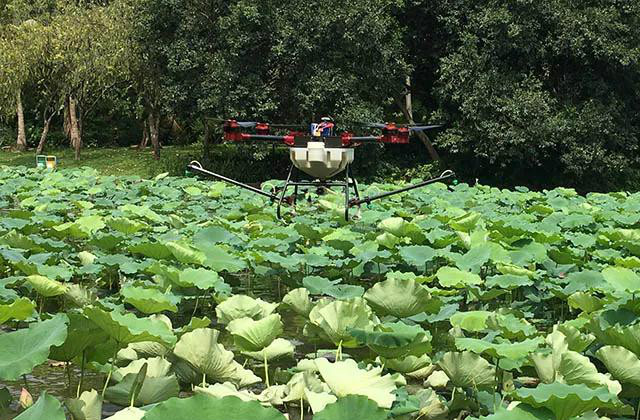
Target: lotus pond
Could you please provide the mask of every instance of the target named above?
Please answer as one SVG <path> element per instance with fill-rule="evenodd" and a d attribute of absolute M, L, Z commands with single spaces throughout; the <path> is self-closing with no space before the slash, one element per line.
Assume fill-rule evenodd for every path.
<path fill-rule="evenodd" d="M 280 221 L 266 200 L 218 183 L 159 175 L 155 178 L 100 176 L 90 168 L 43 173 L 32 169 L 2 167 L 0 173 L 0 418 L 63 420 L 123 420 L 196 419 L 227 420 L 474 419 L 504 420 L 638 418 L 640 399 L 640 194 L 615 193 L 579 195 L 567 188 L 535 193 L 523 188 L 515 191 L 460 184 L 451 189 L 439 184 L 362 208 L 358 220 L 346 223 L 342 218 L 341 195 L 306 193 L 314 198 Z M 365 195 L 394 186 L 363 186 Z"/>

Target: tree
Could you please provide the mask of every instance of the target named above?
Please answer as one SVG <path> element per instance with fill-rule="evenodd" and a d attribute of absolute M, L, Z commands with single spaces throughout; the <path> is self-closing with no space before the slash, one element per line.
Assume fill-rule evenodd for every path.
<path fill-rule="evenodd" d="M 577 185 L 591 189 L 630 187 L 640 170 L 640 98 L 629 94 L 640 88 L 640 3 L 608 0 L 531 2 L 526 0 L 479 2 L 460 0 L 444 0 L 437 2 L 436 12 L 446 33 L 447 46 L 441 56 L 436 92 L 440 100 L 440 113 L 453 121 L 453 127 L 440 137 L 440 144 L 467 163 L 468 175 L 484 177 L 491 182 L 522 183 L 541 186 L 558 185 Z"/>

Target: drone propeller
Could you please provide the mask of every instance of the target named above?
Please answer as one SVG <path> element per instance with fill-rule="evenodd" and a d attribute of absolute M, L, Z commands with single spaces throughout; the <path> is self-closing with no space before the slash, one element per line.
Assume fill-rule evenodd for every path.
<path fill-rule="evenodd" d="M 414 131 L 422 131 L 439 128 L 443 127 L 445 125 L 439 124 L 441 125 L 436 125 L 416 126 L 408 126 L 409 130 Z"/>

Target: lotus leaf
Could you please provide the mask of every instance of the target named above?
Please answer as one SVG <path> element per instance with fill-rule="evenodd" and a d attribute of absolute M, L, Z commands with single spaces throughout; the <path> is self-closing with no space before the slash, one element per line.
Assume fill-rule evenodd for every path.
<path fill-rule="evenodd" d="M 483 283 L 483 280 L 476 274 L 459 270 L 458 268 L 450 267 L 442 267 L 437 271 L 436 276 L 439 280 L 439 284 L 443 287 L 464 288 L 471 285 L 479 285 Z"/>
<path fill-rule="evenodd" d="M 541 337 L 531 339 L 527 339 L 520 342 L 508 342 L 494 343 L 478 339 L 461 337 L 455 339 L 456 347 L 460 350 L 467 350 L 479 354 L 485 353 L 495 358 L 506 358 L 510 360 L 515 361 L 525 358 L 531 353 L 537 350 L 544 341 Z"/>
<path fill-rule="evenodd" d="M 234 295 L 221 303 L 216 308 L 216 312 L 218 323 L 227 324 L 231 322 L 232 320 L 246 317 L 254 319 L 260 319 L 265 317 L 272 313 L 277 308 L 277 304 L 272 304 L 259 299 L 255 299 L 245 295 Z"/>
<path fill-rule="evenodd" d="M 0 359 L 0 380 L 14 380 L 25 374 L 30 373 L 34 367 L 46 361 L 52 346 L 61 345 L 67 337 L 67 329 L 68 317 L 61 313 L 48 320 L 32 323 L 28 327 L 12 332 L 0 334 L 0 348 L 3 349 Z"/>
<path fill-rule="evenodd" d="M 317 368 L 324 381 L 330 388 L 333 393 L 339 398 L 349 395 L 363 395 L 374 401 L 382 408 L 390 408 L 395 398 L 394 392 L 396 388 L 395 382 L 389 374 L 381 376 L 382 368 L 360 369 L 355 361 L 351 359 L 331 363 L 327 359 L 321 358 L 315 361 Z"/>
<path fill-rule="evenodd" d="M 512 408 L 500 408 L 495 413 L 488 416 L 483 416 L 479 418 L 469 417 L 466 419 L 471 420 L 555 420 L 552 412 L 544 408 L 534 408 L 524 404 L 519 404 Z"/>
<path fill-rule="evenodd" d="M 217 289 L 223 287 L 224 280 L 219 275 L 216 271 L 200 268 L 196 269 L 188 268 L 180 272 L 177 284 L 183 287 L 195 287 L 202 290 Z"/>
<path fill-rule="evenodd" d="M 119 382 L 128 374 L 132 373 L 136 374 L 140 371 L 144 364 L 147 364 L 147 368 L 145 373 L 145 377 L 153 378 L 166 376 L 169 375 L 171 367 L 171 363 L 161 357 L 153 357 L 155 358 L 141 359 L 137 359 L 130 362 L 127 366 L 116 369 L 111 376 L 115 381 Z"/>
<path fill-rule="evenodd" d="M 285 417 L 280 412 L 273 408 L 267 408 L 263 407 L 256 401 L 246 402 L 234 396 L 227 396 L 223 398 L 217 398 L 202 394 L 198 394 L 188 398 L 172 398 L 157 405 L 148 411 L 143 420 L 190 420 L 197 419 L 218 420 L 285 420 Z"/>
<path fill-rule="evenodd" d="M 52 347 L 49 356 L 52 360 L 66 361 L 70 361 L 81 354 L 84 350 L 107 339 L 107 334 L 99 327 L 87 318 L 81 313 L 74 311 L 69 311 L 67 314 L 69 322 L 66 339 L 62 345 Z"/>
<path fill-rule="evenodd" d="M 78 398 L 68 399 L 65 404 L 72 415 L 74 420 L 102 420 L 102 399 L 96 390 L 92 389 L 92 390 L 83 392 Z"/>
<path fill-rule="evenodd" d="M 133 406 L 143 406 L 158 403 L 179 395 L 180 387 L 178 381 L 175 375 L 155 377 L 144 377 L 140 378 L 137 373 L 129 373 L 117 384 L 107 388 L 105 394 L 105 399 L 117 404 L 125 406 L 131 404 L 132 395 L 136 396 L 133 402 Z M 142 385 L 136 393 L 136 386 L 140 386 L 135 379 L 142 379 Z"/>
<path fill-rule="evenodd" d="M 629 269 L 620 267 L 607 267 L 601 272 L 606 282 L 610 284 L 615 289 L 621 291 L 625 291 L 633 293 L 640 291 L 640 277 L 633 271 Z"/>
<path fill-rule="evenodd" d="M 67 286 L 59 282 L 40 275 L 31 275 L 26 278 L 28 283 L 32 286 L 37 293 L 45 297 L 51 297 L 60 295 L 64 294 L 67 290 Z"/>
<path fill-rule="evenodd" d="M 619 381 L 624 385 L 629 384 L 640 388 L 640 361 L 636 355 L 625 348 L 620 346 L 605 346 L 596 351 L 596 357 L 602 361 L 613 378 Z"/>
<path fill-rule="evenodd" d="M 33 314 L 34 310 L 34 305 L 30 299 L 26 298 L 21 298 L 14 301 L 10 304 L 0 304 L 0 325 L 7 321 L 11 319 L 20 320 L 24 320 L 28 318 Z"/>
<path fill-rule="evenodd" d="M 405 262 L 421 269 L 425 268 L 426 263 L 432 260 L 436 257 L 436 253 L 434 249 L 428 246 L 422 245 L 415 246 L 402 247 L 399 251 L 399 254 Z"/>
<path fill-rule="evenodd" d="M 487 321 L 494 313 L 487 311 L 469 311 L 467 312 L 459 312 L 450 317 L 450 322 L 454 327 L 458 327 L 466 331 L 475 332 L 487 329 Z"/>
<path fill-rule="evenodd" d="M 227 350 L 218 342 L 219 332 L 215 330 L 203 328 L 184 334 L 177 343 L 174 350 L 174 354 L 190 364 L 200 375 L 200 380 L 202 375 L 211 380 L 220 381 L 230 381 L 239 386 L 244 386 L 259 382 L 261 380 L 250 371 L 244 369 L 241 365 L 234 361 L 234 356 L 232 352 Z"/>
<path fill-rule="evenodd" d="M 269 345 L 283 330 L 283 325 L 279 314 L 272 314 L 256 321 L 250 318 L 241 318 L 232 320 L 227 327 L 228 330 L 234 338 L 235 344 L 242 349 L 246 351 L 258 351 L 263 349 Z"/>
<path fill-rule="evenodd" d="M 314 415 L 313 420 L 351 420 L 355 418 L 371 420 L 385 420 L 387 417 L 387 412 L 379 407 L 376 403 L 365 396 L 355 395 L 350 395 L 339 398 L 337 401 L 327 405 L 322 411 Z"/>
<path fill-rule="evenodd" d="M 400 359 L 385 359 L 385 367 L 392 370 L 415 378 L 426 377 L 435 369 L 435 366 L 431 364 L 431 359 L 428 355 L 425 354 L 418 356 L 411 355 Z"/>
<path fill-rule="evenodd" d="M 34 405 L 30 407 L 19 415 L 15 417 L 15 420 L 41 420 L 45 419 L 50 420 L 65 420 L 66 418 L 65 414 L 58 400 L 43 391 L 42 393 Z"/>
<path fill-rule="evenodd" d="M 147 314 L 151 314 L 164 311 L 177 312 L 178 309 L 176 305 L 178 298 L 170 293 L 163 293 L 157 289 L 132 286 L 123 287 L 120 292 L 124 301 L 132 305 L 142 312 Z"/>
<path fill-rule="evenodd" d="M 136 407 L 127 407 L 117 412 L 113 415 L 103 420 L 142 420 L 147 411 Z"/>
<path fill-rule="evenodd" d="M 411 326 L 401 322 L 380 324 L 372 330 L 350 329 L 351 335 L 357 339 L 359 343 L 362 343 L 379 355 L 388 358 L 400 358 L 411 355 L 419 356 L 431 351 L 431 336 L 429 332 L 424 330 L 419 326 Z"/>
<path fill-rule="evenodd" d="M 439 311 L 441 304 L 438 300 L 432 298 L 428 291 L 414 280 L 406 280 L 395 278 L 376 283 L 376 284 L 365 292 L 364 297 L 376 313 L 381 316 L 390 315 L 400 318 L 409 317 L 423 312 L 436 313 Z"/>
<path fill-rule="evenodd" d="M 204 265 L 206 258 L 204 253 L 200 251 L 193 248 L 186 244 L 175 242 L 168 242 L 164 244 L 169 250 L 174 257 L 180 262 L 185 264 Z"/>
<path fill-rule="evenodd" d="M 115 311 L 108 312 L 95 306 L 84 308 L 84 315 L 105 331 L 108 335 L 121 345 L 124 345 L 135 342 L 152 341 L 163 343 L 171 346 L 176 342 L 176 338 L 170 328 L 165 323 L 158 319 L 150 317 L 146 318 L 137 318 L 134 314 L 130 313 L 123 314 L 114 310 Z"/>
<path fill-rule="evenodd" d="M 307 318 L 309 314 L 313 307 L 313 304 L 310 298 L 309 290 L 305 287 L 294 289 L 287 293 L 282 299 L 282 303 L 290 308 L 295 312 L 300 315 Z"/>
<path fill-rule="evenodd" d="M 288 340 L 280 338 L 276 338 L 266 347 L 258 351 L 243 351 L 242 354 L 255 360 L 261 361 L 265 360 L 269 361 L 280 358 L 286 357 L 293 358 L 293 354 L 296 347 Z"/>
<path fill-rule="evenodd" d="M 470 352 L 447 352 L 437 364 L 447 375 L 454 386 L 475 389 L 491 389 L 495 384 L 495 367 L 478 355 Z"/>
<path fill-rule="evenodd" d="M 318 303 L 316 305 L 309 314 L 309 320 L 312 325 L 320 329 L 332 343 L 346 347 L 358 347 L 357 341 L 349 332 L 350 329 L 356 329 L 371 330 L 375 324 L 372 320 L 373 316 L 370 308 L 362 298 L 355 298 L 347 301 L 336 301 L 324 304 Z"/>
<path fill-rule="evenodd" d="M 610 393 L 606 387 L 600 387 L 593 389 L 583 384 L 571 385 L 555 382 L 551 384 L 541 384 L 534 388 L 520 388 L 515 393 L 515 397 L 519 400 L 535 408 L 539 407 L 549 409 L 554 415 L 555 419 L 560 420 L 566 420 L 591 410 L 602 408 L 616 408 L 622 405 L 615 395 Z"/>

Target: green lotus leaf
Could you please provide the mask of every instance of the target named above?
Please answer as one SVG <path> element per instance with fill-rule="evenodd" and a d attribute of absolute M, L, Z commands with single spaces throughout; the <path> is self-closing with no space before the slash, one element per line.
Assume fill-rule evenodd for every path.
<path fill-rule="evenodd" d="M 486 416 L 482 416 L 478 418 L 472 417 L 467 417 L 467 420 L 555 420 L 552 412 L 544 408 L 534 408 L 524 404 L 519 404 L 512 408 L 500 408 L 493 414 Z"/>
<path fill-rule="evenodd" d="M 606 282 L 610 284 L 615 289 L 621 291 L 627 291 L 633 293 L 640 291 L 640 277 L 633 271 L 629 269 L 620 267 L 607 267 L 601 272 Z"/>
<path fill-rule="evenodd" d="M 2 351 L 0 355 L 0 380 L 14 380 L 25 374 L 30 373 L 34 367 L 45 362 L 48 358 L 51 346 L 63 344 L 67 336 L 67 329 L 68 317 L 61 313 L 48 320 L 32 323 L 28 327 L 12 332 L 7 332 L 0 334 L 0 347 Z"/>
<path fill-rule="evenodd" d="M 66 417 L 59 401 L 55 398 L 51 396 L 45 391 L 43 391 L 34 405 L 30 407 L 15 418 L 14 420 L 65 420 Z"/>
<path fill-rule="evenodd" d="M 228 325 L 227 329 L 234 338 L 235 345 L 246 351 L 258 351 L 263 349 L 273 342 L 273 341 L 283 330 L 283 326 L 280 314 L 272 314 L 258 320 L 247 318 L 241 318 L 232 320 Z"/>
<path fill-rule="evenodd" d="M 499 272 L 505 275 L 522 276 L 526 276 L 532 279 L 535 275 L 535 271 L 530 270 L 513 264 L 505 263 L 497 263 L 496 266 Z"/>
<path fill-rule="evenodd" d="M 600 387 L 593 389 L 584 384 L 574 385 L 570 385 L 557 382 L 550 384 L 540 384 L 535 388 L 520 388 L 514 393 L 515 398 L 535 408 L 545 408 L 551 411 L 557 420 L 566 420 L 592 410 L 604 408 L 614 409 L 622 405 L 615 395 L 610 393 L 606 387 Z"/>
<path fill-rule="evenodd" d="M 139 231 L 143 229 L 147 226 L 146 224 L 138 221 L 123 217 L 112 217 L 107 219 L 106 223 L 109 227 L 122 233 L 126 235 L 132 235 Z"/>
<path fill-rule="evenodd" d="M 313 369 L 295 373 L 286 384 L 286 395 L 283 399 L 284 402 L 298 402 L 302 399 L 308 401 L 312 407 L 312 411 L 317 412 L 324 408 L 327 403 L 335 401 L 337 397 L 329 394 L 330 388 L 318 378 L 315 372 L 317 370 L 314 360 L 303 359 L 305 362 L 313 365 Z M 328 401 L 332 399 L 327 397 L 329 396 L 333 397 L 333 401 Z M 300 362 L 296 368 L 300 369 Z"/>
<path fill-rule="evenodd" d="M 481 219 L 481 215 L 475 212 L 471 212 L 464 215 L 450 220 L 448 223 L 454 230 L 464 232 L 470 232 L 478 223 Z"/>
<path fill-rule="evenodd" d="M 300 315 L 307 318 L 309 314 L 313 307 L 313 304 L 310 298 L 309 290 L 303 287 L 301 288 L 293 289 L 284 296 L 282 300 L 282 303 L 290 308 L 295 312 Z"/>
<path fill-rule="evenodd" d="M 26 278 L 27 281 L 33 288 L 37 293 L 44 297 L 51 297 L 60 295 L 64 294 L 67 290 L 67 286 L 60 282 L 48 278 L 40 275 L 31 275 Z"/>
<path fill-rule="evenodd" d="M 140 287 L 129 285 L 121 288 L 120 293 L 123 298 L 124 302 L 129 303 L 142 312 L 148 314 L 158 313 L 164 311 L 177 312 L 178 309 L 176 305 L 178 301 L 177 297 L 170 293 L 163 293 L 157 289 Z"/>
<path fill-rule="evenodd" d="M 243 259 L 229 253 L 219 246 L 203 246 L 196 244 L 198 248 L 202 251 L 206 258 L 204 265 L 218 272 L 225 271 L 232 273 L 240 271 L 246 268 L 247 265 Z"/>
<path fill-rule="evenodd" d="M 521 287 L 533 285 L 533 281 L 529 277 L 525 276 L 520 276 L 509 274 L 502 274 L 489 277 L 486 280 L 485 286 L 488 288 L 492 288 L 496 287 L 504 289 L 512 290 Z"/>
<path fill-rule="evenodd" d="M 405 221 L 402 217 L 391 217 L 382 221 L 378 224 L 378 228 L 384 231 L 392 234 L 398 237 L 403 237 L 408 231 L 408 226 L 410 223 Z"/>
<path fill-rule="evenodd" d="M 387 419 L 387 412 L 379 407 L 376 403 L 365 396 L 355 395 L 348 395 L 348 396 L 340 398 L 335 402 L 327 405 L 323 410 L 313 416 L 313 420 L 351 420 L 355 418 L 359 419 L 376 420 L 383 420 Z"/>
<path fill-rule="evenodd" d="M 68 288 L 64 296 L 66 301 L 70 303 L 74 306 L 78 308 L 82 308 L 94 304 L 98 299 L 94 292 L 86 287 L 78 284 L 71 284 Z"/>
<path fill-rule="evenodd" d="M 335 301 L 324 304 L 318 302 L 309 315 L 309 320 L 311 325 L 319 328 L 329 341 L 336 345 L 342 344 L 345 347 L 358 347 L 358 342 L 349 332 L 350 329 L 372 329 L 374 325 L 373 319 L 373 315 L 370 308 L 362 298 L 356 298 L 346 301 Z"/>
<path fill-rule="evenodd" d="M 216 271 L 201 268 L 195 269 L 189 268 L 181 271 L 177 283 L 180 287 L 195 287 L 201 290 L 218 289 L 224 281 Z"/>
<path fill-rule="evenodd" d="M 185 264 L 204 265 L 206 258 L 204 253 L 189 246 L 189 245 L 176 242 L 166 242 L 164 245 L 168 248 L 172 255 L 180 262 Z"/>
<path fill-rule="evenodd" d="M 177 379 L 175 375 L 152 377 L 143 376 L 141 388 L 137 382 L 140 378 L 137 373 L 127 373 L 120 382 L 107 388 L 105 394 L 105 399 L 113 403 L 125 406 L 131 404 L 132 394 L 135 393 L 134 406 L 144 406 L 161 402 L 173 397 L 177 397 L 180 391 L 180 387 Z M 136 385 L 139 387 L 139 391 L 135 392 Z"/>
<path fill-rule="evenodd" d="M 285 420 L 285 416 L 277 410 L 271 407 L 267 408 L 262 406 L 256 401 L 246 402 L 234 396 L 229 396 L 222 398 L 217 398 L 201 394 L 197 394 L 188 398 L 172 398 L 157 405 L 149 410 L 143 420 L 191 420 L 196 419 L 219 420 Z"/>
<path fill-rule="evenodd" d="M 624 385 L 629 384 L 634 386 L 640 388 L 640 361 L 636 355 L 625 348 L 620 346 L 603 346 L 595 354 L 598 359 L 602 361 L 613 378 L 619 381 Z"/>
<path fill-rule="evenodd" d="M 459 270 L 458 268 L 450 267 L 441 267 L 436 274 L 440 285 L 443 287 L 464 288 L 471 285 L 479 285 L 483 283 L 483 280 L 476 274 Z"/>
<path fill-rule="evenodd" d="M 629 325 L 630 322 L 636 320 L 637 316 L 631 312 L 617 311 L 604 311 L 597 316 L 591 319 L 587 325 L 589 330 L 594 334 L 598 342 L 604 345 L 617 345 L 622 346 L 630 350 L 636 354 L 640 354 L 640 324 L 633 324 Z"/>
<path fill-rule="evenodd" d="M 159 259 L 167 259 L 171 257 L 172 253 L 165 244 L 158 242 L 143 241 L 135 244 L 128 247 L 129 252 L 136 254 L 140 254 L 150 258 Z"/>
<path fill-rule="evenodd" d="M 196 394 L 202 394 L 217 398 L 221 398 L 229 396 L 233 396 L 245 401 L 260 401 L 260 396 L 249 391 L 245 390 L 238 390 L 235 385 L 229 382 L 225 382 L 223 383 L 218 383 L 204 387 L 196 386 L 194 390 Z"/>
<path fill-rule="evenodd" d="M 374 401 L 382 408 L 390 408 L 395 399 L 396 383 L 390 374 L 381 376 L 382 368 L 360 369 L 355 361 L 351 359 L 332 363 L 323 357 L 315 360 L 316 365 L 321 376 L 324 381 L 338 398 L 345 397 L 349 395 L 363 395 Z"/>
<path fill-rule="evenodd" d="M 400 359 L 397 358 L 393 359 L 385 359 L 385 367 L 391 370 L 413 377 L 429 376 L 435 368 L 435 366 L 431 364 L 431 359 L 428 355 L 425 354 L 418 356 L 409 355 Z"/>
<path fill-rule="evenodd" d="M 377 283 L 365 292 L 364 297 L 376 313 L 381 316 L 390 315 L 400 318 L 409 317 L 423 312 L 436 313 L 440 310 L 441 303 L 438 299 L 433 299 L 428 291 L 414 280 L 406 280 L 394 278 Z"/>
<path fill-rule="evenodd" d="M 81 313 L 74 311 L 69 311 L 67 314 L 69 322 L 66 339 L 62 345 L 52 347 L 49 356 L 52 360 L 66 361 L 70 361 L 81 354 L 86 349 L 107 339 L 107 334 L 93 322 L 87 318 Z"/>
<path fill-rule="evenodd" d="M 171 369 L 171 363 L 161 357 L 153 357 L 155 358 L 137 359 L 132 361 L 126 366 L 113 370 L 112 377 L 114 381 L 119 382 L 128 374 L 132 373 L 137 374 L 145 363 L 147 364 L 147 369 L 145 375 L 147 377 L 153 378 L 158 377 L 168 376 Z"/>
<path fill-rule="evenodd" d="M 420 269 L 424 269 L 427 262 L 431 261 L 436 257 L 436 253 L 434 249 L 428 246 L 422 245 L 415 246 L 409 246 L 400 248 L 398 253 L 403 260 L 408 264 L 416 267 Z"/>
<path fill-rule="evenodd" d="M 105 420 L 142 420 L 147 411 L 144 410 L 137 407 L 127 407 L 117 412 L 113 415 L 104 419 Z"/>
<path fill-rule="evenodd" d="M 263 318 L 274 312 L 277 307 L 277 304 L 268 303 L 258 298 L 255 299 L 245 295 L 234 295 L 217 305 L 216 309 L 217 321 L 222 324 L 229 324 L 232 320 L 246 317 L 254 319 L 258 319 Z"/>
<path fill-rule="evenodd" d="M 514 342 L 492 343 L 484 340 L 472 338 L 459 337 L 455 339 L 456 347 L 460 350 L 467 350 L 479 354 L 485 353 L 495 358 L 504 358 L 515 361 L 525 358 L 531 353 L 537 350 L 544 341 L 540 336 L 533 339 L 528 339 L 518 342 Z"/>
<path fill-rule="evenodd" d="M 255 360 L 262 361 L 266 359 L 268 361 L 285 357 L 292 358 L 295 348 L 295 346 L 288 340 L 280 338 L 276 338 L 266 347 L 258 351 L 243 351 L 242 354 Z"/>
<path fill-rule="evenodd" d="M 567 302 L 571 308 L 579 309 L 588 314 L 596 311 L 603 308 L 605 303 L 600 299 L 596 297 L 589 293 L 581 292 L 576 292 L 568 297 Z"/>
<path fill-rule="evenodd" d="M 133 360 L 137 359 L 139 357 L 165 357 L 170 353 L 170 349 L 163 344 L 158 342 L 148 341 L 143 341 L 141 342 L 137 342 L 131 343 L 125 348 L 134 352 L 136 356 Z"/>
<path fill-rule="evenodd" d="M 151 317 L 143 318 L 137 318 L 134 314 L 130 313 L 123 314 L 119 312 L 115 311 L 108 312 L 97 307 L 88 307 L 84 309 L 84 315 L 96 324 L 120 345 L 124 345 L 135 342 L 152 341 L 163 343 L 172 346 L 176 342 L 176 338 L 171 329 L 167 324 L 156 318 Z"/>
<path fill-rule="evenodd" d="M 480 356 L 471 352 L 466 351 L 464 352 L 451 352 L 445 353 L 441 360 L 438 362 L 438 366 L 444 371 L 451 381 L 454 386 L 475 389 L 490 389 L 495 386 L 495 367 Z"/>
<path fill-rule="evenodd" d="M 74 420 L 102 420 L 102 407 L 103 403 L 100 396 L 96 390 L 93 389 L 89 391 L 85 391 L 77 398 L 73 398 L 65 400 L 65 404 L 72 415 Z"/>
<path fill-rule="evenodd" d="M 180 339 L 176 345 L 174 350 L 174 354 L 188 363 L 199 375 L 196 380 L 202 381 L 202 375 L 211 380 L 223 382 L 230 381 L 239 386 L 244 386 L 259 382 L 261 380 L 250 371 L 244 369 L 241 365 L 234 361 L 234 354 L 230 351 L 226 350 L 218 341 L 219 333 L 217 330 L 201 328 L 185 334 Z"/>
<path fill-rule="evenodd" d="M 461 329 L 472 332 L 476 332 L 488 329 L 487 320 L 495 313 L 487 311 L 470 311 L 466 312 L 458 312 L 449 318 L 452 326 L 461 328 Z"/>
<path fill-rule="evenodd" d="M 512 340 L 522 340 L 537 334 L 537 329 L 527 321 L 510 313 L 501 313 L 499 312 L 494 314 L 487 319 L 487 327 L 496 331 L 499 331 L 502 337 Z"/>
<path fill-rule="evenodd" d="M 192 317 L 189 322 L 189 324 L 183 326 L 176 331 L 177 335 L 180 336 L 188 332 L 190 332 L 196 329 L 209 327 L 211 324 L 211 320 L 207 317 L 200 318 L 196 317 Z"/>
<path fill-rule="evenodd" d="M 565 337 L 569 350 L 578 352 L 582 352 L 587 349 L 596 338 L 593 334 L 583 334 L 576 328 L 570 325 L 566 324 L 559 324 L 554 326 L 554 330 L 560 331 Z"/>
<path fill-rule="evenodd" d="M 0 325 L 7 321 L 11 319 L 20 320 L 24 320 L 28 318 L 33 314 L 35 306 L 31 300 L 23 297 L 14 301 L 10 304 L 0 304 Z"/>
<path fill-rule="evenodd" d="M 410 355 L 418 356 L 431 351 L 431 334 L 417 325 L 411 326 L 401 322 L 376 325 L 373 330 L 353 329 L 349 330 L 352 336 L 356 338 L 358 342 L 367 346 L 377 354 L 386 358 L 401 358 Z"/>
<path fill-rule="evenodd" d="M 615 395 L 619 394 L 621 390 L 621 386 L 619 382 L 611 380 L 608 376 L 598 372 L 596 367 L 592 364 L 588 357 L 582 355 L 576 352 L 570 351 L 566 351 L 562 356 L 558 369 L 557 380 L 569 384 L 585 384 L 591 387 L 606 386 L 611 393 Z"/>

